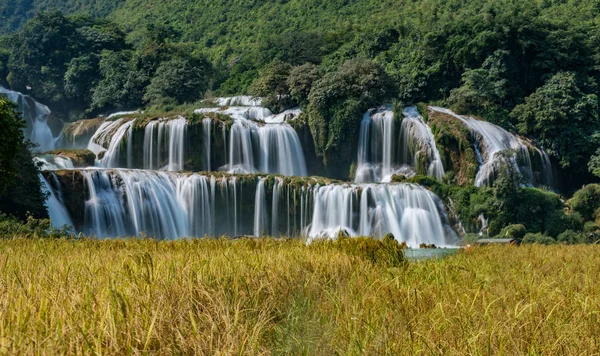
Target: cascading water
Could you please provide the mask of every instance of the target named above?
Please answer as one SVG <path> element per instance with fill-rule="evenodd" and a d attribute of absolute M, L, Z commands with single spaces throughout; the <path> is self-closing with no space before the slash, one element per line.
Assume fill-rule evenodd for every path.
<path fill-rule="evenodd" d="M 512 165 L 516 171 L 520 173 L 530 185 L 552 185 L 552 171 L 549 159 L 546 153 L 542 150 L 535 148 L 541 158 L 542 168 L 541 177 L 537 179 L 534 175 L 529 148 L 525 141 L 517 136 L 496 125 L 470 117 L 458 115 L 448 109 L 437 107 L 429 107 L 431 110 L 455 117 L 463 122 L 471 131 L 474 137 L 474 141 L 475 150 L 480 166 L 475 179 L 475 186 L 488 186 L 492 184 L 496 177 L 502 163 L 505 162 Z M 507 159 L 501 154 L 508 150 L 513 150 L 516 154 L 516 159 Z"/>
<path fill-rule="evenodd" d="M 403 113 L 404 117 L 400 126 L 399 137 L 395 138 L 395 117 L 390 105 L 371 110 L 364 114 L 361 124 L 358 153 L 358 163 L 354 182 L 389 182 L 394 174 L 413 175 L 417 172 L 440 179 L 444 174 L 444 170 L 439 152 L 436 146 L 434 137 L 430 129 L 425 123 L 415 107 L 407 107 Z"/>
<path fill-rule="evenodd" d="M 157 171 L 80 169 L 87 191 L 84 219 L 79 225 L 84 233 L 91 233 L 101 237 L 112 237 L 144 234 L 160 238 L 175 238 L 189 236 L 249 235 L 260 236 L 265 234 L 298 236 L 303 235 L 313 238 L 337 236 L 340 230 L 351 236 L 363 235 L 379 237 L 391 232 L 398 240 L 417 248 L 422 243 L 446 246 L 454 244 L 458 241 L 436 196 L 423 188 L 409 184 L 385 184 L 331 185 L 305 184 L 299 187 L 279 177 L 271 178 L 254 178 L 254 183 L 238 184 L 237 176 L 193 175 Z"/>
<path fill-rule="evenodd" d="M 42 182 L 42 188 L 44 192 L 48 194 L 48 199 L 46 200 L 46 204 L 52 225 L 57 228 L 60 228 L 64 226 L 73 226 L 70 216 L 65 207 L 62 201 L 62 193 L 60 185 L 56 179 L 56 176 L 52 174 L 50 176 L 54 181 L 57 190 L 55 191 L 50 185 L 46 179 L 42 174 L 39 174 L 40 181 Z"/>
<path fill-rule="evenodd" d="M 68 169 L 73 169 L 74 165 L 71 158 L 59 155 L 42 155 L 33 158 L 34 162 L 40 165 L 40 170 L 45 171 L 57 170 Z"/>
<path fill-rule="evenodd" d="M 60 139 L 60 136 L 55 138 L 47 122 L 48 117 L 51 112 L 48 107 L 36 101 L 31 97 L 18 92 L 9 90 L 0 86 L 0 95 L 4 96 L 17 104 L 20 111 L 27 123 L 26 137 L 39 146 L 37 149 L 42 152 L 55 149 L 56 142 Z"/>
<path fill-rule="evenodd" d="M 445 174 L 441 157 L 436 145 L 434 136 L 429 126 L 424 122 L 422 117 L 418 112 L 416 107 L 406 107 L 403 113 L 404 117 L 400 133 L 400 151 L 402 154 L 402 162 L 413 167 L 418 167 L 422 165 L 426 169 L 427 175 L 440 180 Z"/>

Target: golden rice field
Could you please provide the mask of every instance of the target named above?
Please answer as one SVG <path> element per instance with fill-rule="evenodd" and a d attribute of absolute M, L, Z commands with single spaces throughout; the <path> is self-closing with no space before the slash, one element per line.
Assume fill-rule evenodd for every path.
<path fill-rule="evenodd" d="M 167 243 L 141 239 L 110 241 L 84 240 L 80 241 L 11 239 L 0 241 L 0 354 L 317 354 L 321 355 L 398 354 L 506 354 L 599 354 L 600 348 L 600 246 L 497 246 L 477 248 L 440 260 L 391 265 L 345 252 L 326 243 L 309 246 L 298 240 L 187 240 Z"/>

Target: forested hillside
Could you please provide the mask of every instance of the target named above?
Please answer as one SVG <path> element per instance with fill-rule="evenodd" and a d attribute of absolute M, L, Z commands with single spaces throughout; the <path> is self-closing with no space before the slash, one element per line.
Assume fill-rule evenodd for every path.
<path fill-rule="evenodd" d="M 441 104 L 464 114 L 475 114 L 538 142 L 558 165 L 574 176 L 591 172 L 600 172 L 600 156 L 591 157 L 599 146 L 598 85 L 600 78 L 600 1 L 519 1 L 507 0 L 471 1 L 463 0 L 313 1 L 215 1 L 167 0 L 43 1 L 0 2 L 5 31 L 16 30 L 0 39 L 0 83 L 20 91 L 26 91 L 51 107 L 65 122 L 113 111 L 150 107 L 167 110 L 214 95 L 249 94 L 267 97 L 266 104 L 276 111 L 298 105 L 306 111 L 317 154 L 329 163 L 350 155 L 342 149 L 342 138 L 357 140 L 357 121 L 368 107 L 385 102 Z"/>
<path fill-rule="evenodd" d="M 67 14 L 85 14 L 97 17 L 102 17 L 108 15 L 121 4 L 125 0 L 96 0 L 92 1 L 86 0 L 0 0 L 0 17 L 3 21 L 0 21 L 0 35 L 13 32 L 21 29 L 25 22 L 39 12 L 50 11 L 61 11 Z"/>

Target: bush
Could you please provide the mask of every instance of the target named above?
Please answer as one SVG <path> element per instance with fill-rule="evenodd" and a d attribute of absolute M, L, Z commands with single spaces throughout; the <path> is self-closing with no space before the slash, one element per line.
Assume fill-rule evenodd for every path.
<path fill-rule="evenodd" d="M 594 222 L 593 221 L 589 221 L 584 224 L 584 226 L 583 231 L 586 233 L 591 233 L 595 232 L 599 229 L 598 225 Z"/>
<path fill-rule="evenodd" d="M 52 227 L 50 219 L 37 219 L 30 215 L 27 217 L 25 222 L 21 221 L 16 218 L 4 214 L 0 214 L 0 238 L 12 238 L 16 237 L 33 238 L 50 238 L 73 237 L 73 232 L 69 227 L 65 226 L 59 229 Z"/>
<path fill-rule="evenodd" d="M 549 236 L 545 235 L 541 233 L 526 233 L 522 241 L 522 243 L 534 243 L 546 245 L 555 244 L 556 240 Z"/>
<path fill-rule="evenodd" d="M 573 244 L 577 244 L 586 243 L 587 241 L 586 236 L 580 232 L 576 232 L 572 230 L 567 230 L 558 235 L 557 240 L 560 243 L 572 245 Z"/>
<path fill-rule="evenodd" d="M 600 184 L 590 184 L 575 192 L 575 193 L 569 202 L 573 210 L 581 214 L 584 220 L 587 221 L 594 220 L 597 210 L 600 209 Z"/>
<path fill-rule="evenodd" d="M 513 224 L 507 226 L 503 228 L 499 235 L 496 236 L 496 238 L 507 238 L 522 239 L 525 235 L 527 231 L 526 230 L 525 226 L 521 224 Z"/>

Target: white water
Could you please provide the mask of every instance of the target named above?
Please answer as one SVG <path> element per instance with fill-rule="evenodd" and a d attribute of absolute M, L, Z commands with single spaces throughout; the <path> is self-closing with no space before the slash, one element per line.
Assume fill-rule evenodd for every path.
<path fill-rule="evenodd" d="M 59 155 L 43 155 L 32 158 L 36 164 L 41 164 L 40 170 L 45 171 L 57 170 L 68 169 L 73 169 L 74 165 L 71 158 L 65 156 Z"/>
<path fill-rule="evenodd" d="M 145 234 L 156 238 L 176 238 L 188 236 L 251 235 L 258 236 L 287 234 L 291 236 L 305 235 L 311 238 L 335 237 L 341 230 L 351 236 L 363 235 L 377 237 L 391 233 L 398 239 L 416 248 L 422 243 L 446 246 L 455 244 L 458 240 L 450 227 L 441 204 L 435 195 L 420 187 L 408 184 L 324 185 L 306 185 L 297 190 L 295 186 L 290 189 L 281 177 L 269 181 L 269 189 L 265 178 L 260 178 L 253 184 L 239 185 L 235 176 L 202 175 L 196 174 L 189 175 L 157 171 L 88 169 L 80 171 L 85 179 L 88 199 L 85 203 L 85 221 L 82 229 L 85 234 L 92 233 L 100 237 L 109 237 Z"/>
<path fill-rule="evenodd" d="M 474 146 L 480 166 L 475 179 L 475 186 L 491 186 L 496 177 L 499 169 L 503 161 L 502 152 L 508 150 L 514 150 L 516 153 L 516 159 L 509 160 L 505 161 L 513 165 L 514 169 L 522 175 L 530 185 L 538 185 L 543 184 L 551 186 L 552 182 L 552 171 L 549 159 L 546 153 L 542 150 L 535 148 L 539 153 L 542 158 L 543 173 L 541 171 L 541 178 L 535 179 L 528 147 L 523 139 L 513 134 L 498 126 L 485 121 L 477 120 L 471 117 L 463 116 L 457 114 L 448 109 L 437 107 L 428 107 L 432 110 L 452 116 L 462 121 L 471 131 L 475 138 Z"/>
<path fill-rule="evenodd" d="M 262 106 L 262 98 L 255 97 L 249 96 L 235 96 L 233 97 L 221 97 L 208 100 L 212 102 L 219 106 Z"/>
<path fill-rule="evenodd" d="M 60 136 L 55 138 L 52 134 L 50 127 L 48 126 L 47 119 L 51 112 L 48 107 L 36 101 L 31 97 L 18 92 L 9 90 L 0 86 L 0 95 L 4 96 L 17 104 L 19 110 L 23 116 L 27 123 L 26 138 L 38 145 L 37 150 L 43 152 L 55 149 L 56 142 L 60 139 Z"/>
<path fill-rule="evenodd" d="M 419 162 L 424 162 L 425 166 L 422 173 L 440 179 L 445 174 L 441 158 L 436 146 L 432 132 L 414 107 L 408 107 L 403 111 L 404 118 L 401 124 L 398 137 L 396 137 L 395 120 L 391 106 L 387 105 L 369 111 L 365 113 L 361 122 L 358 151 L 358 162 L 355 177 L 355 182 L 389 182 L 394 174 L 402 174 L 410 177 L 419 171 Z"/>
<path fill-rule="evenodd" d="M 46 204 L 51 221 L 52 225 L 57 228 L 61 228 L 65 225 L 69 226 L 73 226 L 70 216 L 65 207 L 62 201 L 62 192 L 60 189 L 60 184 L 55 180 L 55 186 L 59 188 L 55 191 L 41 173 L 39 175 L 40 180 L 42 183 L 42 189 L 45 193 L 49 194 Z M 56 179 L 56 178 L 52 173 L 51 178 Z"/>

